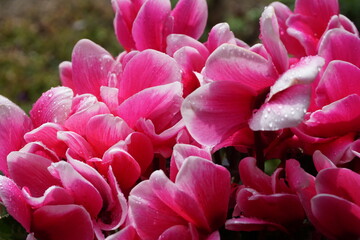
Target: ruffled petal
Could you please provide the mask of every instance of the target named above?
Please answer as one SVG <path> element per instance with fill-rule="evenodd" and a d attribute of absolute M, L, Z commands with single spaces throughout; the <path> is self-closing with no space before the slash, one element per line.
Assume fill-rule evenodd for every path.
<path fill-rule="evenodd" d="M 230 30 L 230 26 L 226 23 L 219 23 L 214 26 L 209 33 L 208 39 L 206 43 L 203 44 L 208 48 L 208 49 L 210 53 L 214 51 L 221 45 L 225 43 L 232 44 L 236 45 L 236 39 L 233 32 Z"/>

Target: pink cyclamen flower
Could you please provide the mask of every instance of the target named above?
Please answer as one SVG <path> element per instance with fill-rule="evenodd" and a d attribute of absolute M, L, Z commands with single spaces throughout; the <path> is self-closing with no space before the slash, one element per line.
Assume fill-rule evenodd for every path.
<path fill-rule="evenodd" d="M 250 157 L 241 160 L 239 166 L 239 171 L 241 179 L 243 185 L 240 186 L 236 196 L 236 205 L 233 214 L 233 218 L 226 221 L 226 229 L 236 231 L 249 231 L 272 230 L 280 230 L 284 232 L 288 232 L 294 230 L 301 225 L 305 217 L 305 213 L 298 197 L 293 190 L 286 185 L 286 179 L 281 177 L 283 169 L 279 168 L 274 172 L 272 176 L 269 176 L 260 169 L 256 167 L 256 160 Z"/>
<path fill-rule="evenodd" d="M 169 180 L 161 170 L 153 172 L 149 179 L 140 183 L 130 192 L 129 201 L 129 217 L 131 224 L 136 228 L 139 235 L 142 239 L 220 239 L 217 230 L 224 224 L 226 217 L 230 191 L 230 174 L 226 169 L 200 157 L 188 157 L 184 161 L 176 177 L 175 182 Z"/>
<path fill-rule="evenodd" d="M 199 143 L 212 147 L 225 142 L 229 139 L 236 139 L 226 143 L 229 145 L 238 144 L 242 145 L 253 144 L 247 139 L 251 139 L 249 127 L 253 130 L 275 130 L 295 126 L 301 122 L 310 102 L 311 83 L 317 75 L 324 62 L 323 58 L 316 56 L 305 57 L 291 65 L 284 45 L 279 41 L 280 37 L 279 29 L 273 7 L 268 7 L 263 13 L 261 21 L 262 40 L 265 45 L 256 45 L 249 49 L 230 44 L 224 44 L 217 48 L 208 58 L 202 73 L 208 84 L 205 84 L 196 90 L 185 99 L 182 108 L 182 114 L 188 130 Z M 268 91 L 269 92 L 264 104 L 260 105 Z M 254 114 L 253 111 L 258 108 Z"/>
<path fill-rule="evenodd" d="M 116 15 L 114 21 L 115 32 L 119 41 L 127 51 L 134 50 L 156 49 L 164 52 L 166 48 L 166 39 L 169 34 L 174 33 L 187 35 L 196 39 L 200 37 L 205 27 L 207 18 L 207 5 L 205 0 L 180 0 L 172 11 L 170 0 L 150 0 L 146 1 L 142 0 L 113 0 L 112 2 Z"/>
<path fill-rule="evenodd" d="M 316 177 L 306 173 L 300 166 L 298 162 L 294 160 L 289 161 L 287 164 L 288 179 L 290 187 L 296 191 L 306 212 L 308 218 L 318 231 L 330 239 L 358 239 L 360 232 L 358 227 L 360 223 L 360 200 L 358 190 L 360 183 L 360 175 L 357 173 L 345 168 L 336 168 L 328 158 L 319 152 L 314 153 L 314 162 L 319 172 Z"/>
<path fill-rule="evenodd" d="M 346 163 L 352 160 L 356 155 L 350 151 L 354 150 L 358 151 L 357 134 L 359 130 L 360 111 L 358 107 L 360 100 L 360 89 L 356 81 L 360 76 L 360 37 L 341 29 L 332 29 L 325 34 L 320 44 L 319 55 L 325 59 L 325 67 L 322 71 L 320 79 L 315 88 L 314 104 L 311 110 L 306 115 L 303 123 L 293 130 L 298 137 L 302 146 L 307 154 L 311 154 L 316 150 L 320 150 L 333 161 L 337 165 Z"/>

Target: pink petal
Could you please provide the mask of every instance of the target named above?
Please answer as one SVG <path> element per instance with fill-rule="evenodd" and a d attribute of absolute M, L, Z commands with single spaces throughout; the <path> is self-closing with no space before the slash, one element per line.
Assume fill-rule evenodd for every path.
<path fill-rule="evenodd" d="M 338 15 L 333 15 L 330 20 L 327 27 L 326 31 L 331 30 L 329 29 L 339 28 L 343 29 L 358 36 L 359 36 L 359 33 L 357 29 L 355 24 L 349 19 L 345 16 L 340 14 Z"/>
<path fill-rule="evenodd" d="M 356 47 L 360 45 L 360 38 L 353 34 L 341 29 L 332 29 L 326 33 L 321 42 L 319 48 L 319 55 L 325 59 L 327 63 L 333 60 L 340 60 L 348 62 L 360 67 L 360 58 L 358 57 L 360 54 L 360 47 Z"/>
<path fill-rule="evenodd" d="M 360 206 L 360 195 L 358 194 L 358 190 L 360 186 L 360 175 L 348 169 L 344 168 L 329 168 L 319 172 L 316 178 L 316 188 L 318 193 L 331 194 L 343 198 L 356 204 Z"/>
<path fill-rule="evenodd" d="M 185 124 L 193 138 L 200 143 L 209 146 L 213 146 L 221 142 L 241 128 L 245 127 L 252 113 L 252 109 L 255 93 L 249 88 L 238 82 L 222 81 L 217 81 L 203 86 L 197 89 L 185 99 L 181 109 L 181 111 Z"/>
<path fill-rule="evenodd" d="M 249 125 L 252 130 L 257 131 L 261 130 L 262 131 L 266 130 L 273 131 L 281 129 L 290 127 L 294 127 L 301 123 L 307 110 L 310 103 L 311 86 L 307 84 L 300 84 L 291 87 L 273 96 L 270 101 L 262 105 L 258 111 L 254 113 L 253 117 L 249 120 Z"/>
<path fill-rule="evenodd" d="M 299 41 L 288 34 L 287 31 L 288 26 L 286 24 L 287 19 L 292 15 L 293 15 L 292 11 L 284 4 L 280 2 L 273 2 L 269 5 L 274 8 L 280 32 L 280 38 L 289 53 L 294 55 L 297 57 L 301 57 L 306 55 L 303 46 L 300 45 Z"/>
<path fill-rule="evenodd" d="M 322 77 L 316 89 L 316 102 L 319 106 L 323 106 L 331 103 L 346 97 L 352 94 L 356 94 L 360 95 L 360 86 L 353 79 L 360 79 L 360 69 L 352 64 L 344 61 L 335 60 L 330 62 L 322 76 Z"/>
<path fill-rule="evenodd" d="M 313 82 L 319 73 L 319 72 L 324 64 L 325 63 L 323 58 L 316 56 L 306 56 L 308 57 L 301 58 L 300 61 L 295 64 L 280 77 L 271 88 L 269 98 L 270 99 L 276 94 L 287 89 L 292 86 L 300 84 L 309 84 Z"/>
<path fill-rule="evenodd" d="M 153 49 L 163 51 L 165 50 L 166 36 L 163 35 L 164 28 L 166 28 L 166 22 L 169 17 L 171 9 L 170 1 L 166 0 L 149 0 L 144 3 L 140 9 L 133 23 L 132 34 L 136 44 L 136 48 L 141 51 L 147 49 Z"/>
<path fill-rule="evenodd" d="M 129 98 L 120 105 L 118 109 L 118 113 L 120 117 L 126 121 L 131 128 L 134 128 L 139 120 L 143 118 L 146 119 L 150 119 L 153 123 L 157 132 L 161 132 L 165 130 L 168 126 L 168 125 L 179 111 L 182 100 L 182 91 L 181 84 L 177 82 L 145 89 Z M 148 104 L 143 104 L 145 100 Z"/>
<path fill-rule="evenodd" d="M 64 188 L 71 192 L 74 198 L 75 203 L 83 206 L 94 219 L 100 211 L 102 207 L 103 203 L 101 196 L 96 188 L 88 181 L 82 176 L 67 162 L 62 161 L 57 163 L 53 163 L 49 169 L 52 175 L 58 178 L 61 182 Z"/>
<path fill-rule="evenodd" d="M 215 81 L 234 81 L 239 83 L 256 91 L 261 91 L 272 85 L 277 77 L 276 71 L 271 63 L 261 56 L 244 48 L 229 44 L 224 44 L 213 52 L 208 59 L 203 73 L 205 77 Z"/>
<path fill-rule="evenodd" d="M 319 172 L 324 169 L 331 168 L 336 168 L 335 164 L 327 157 L 324 154 L 323 155 L 321 151 L 317 150 L 316 150 L 313 155 L 313 160 L 316 170 Z"/>
<path fill-rule="evenodd" d="M 42 142 L 45 146 L 53 150 L 59 157 L 64 158 L 65 156 L 65 152 L 67 148 L 67 145 L 62 142 L 63 141 L 58 140 L 57 135 L 58 131 L 62 131 L 66 129 L 60 125 L 56 123 L 45 123 L 43 124 L 37 128 L 25 134 L 24 137 L 27 142 L 34 142 L 38 141 Z"/>
<path fill-rule="evenodd" d="M 196 40 L 195 39 L 183 34 L 170 34 L 167 38 L 167 44 L 166 53 L 171 56 L 173 56 L 176 51 L 183 47 L 190 47 L 194 48 L 205 58 L 209 57 L 209 52 L 207 48 L 200 42 Z"/>
<path fill-rule="evenodd" d="M 316 111 L 311 114 L 310 119 L 305 124 L 310 128 L 308 129 L 313 135 L 323 137 L 340 136 L 350 132 L 359 130 L 360 110 L 358 107 L 360 103 L 360 96 L 356 94 L 352 94 L 342 99 L 325 106 L 320 110 Z"/>
<path fill-rule="evenodd" d="M 100 46 L 87 39 L 83 39 L 78 42 L 75 46 L 73 50 L 72 57 L 72 72 L 74 91 L 77 94 L 89 93 L 93 94 L 98 97 L 100 92 L 100 86 L 108 86 L 108 79 L 111 73 L 112 67 L 115 63 L 114 58 L 104 49 Z"/>
<path fill-rule="evenodd" d="M 185 144 L 176 144 L 173 149 L 173 152 L 171 157 L 170 170 L 170 180 L 175 181 L 176 176 L 179 170 L 183 164 L 186 158 L 192 156 L 197 156 L 211 161 L 211 153 L 205 149 L 201 149 L 193 145 Z"/>
<path fill-rule="evenodd" d="M 4 176 L 0 176 L 0 197 L 1 203 L 5 206 L 8 213 L 17 221 L 24 227 L 27 232 L 30 232 L 31 212 L 30 206 L 26 202 L 26 200 L 18 186 L 14 182 L 14 181 Z"/>
<path fill-rule="evenodd" d="M 275 10 L 271 5 L 264 10 L 260 19 L 260 23 L 261 39 L 266 49 L 271 56 L 274 64 L 278 72 L 281 73 L 285 72 L 288 68 L 289 63 L 286 49 L 283 43 L 281 42 L 280 38 L 279 25 L 275 14 Z"/>
<path fill-rule="evenodd" d="M 64 142 L 68 147 L 67 154 L 76 159 L 85 161 L 91 158 L 95 155 L 95 152 L 91 146 L 83 137 L 78 134 L 74 132 L 68 131 L 60 131 L 56 134 L 59 140 Z"/>
<path fill-rule="evenodd" d="M 104 155 L 103 161 L 110 164 L 113 170 L 115 176 L 122 190 L 128 190 L 133 187 L 136 182 L 139 178 L 141 174 L 141 169 L 139 164 L 129 153 L 122 149 L 115 147 L 108 150 Z"/>
<path fill-rule="evenodd" d="M 86 128 L 86 138 L 88 142 L 92 145 L 94 149 L 98 154 L 100 156 L 102 156 L 104 152 L 108 149 L 113 145 L 121 140 L 124 140 L 133 130 L 127 125 L 125 121 L 118 117 L 116 117 L 111 114 L 104 114 L 102 115 L 98 115 L 91 118 L 88 122 Z"/>
<path fill-rule="evenodd" d="M 254 218 L 250 218 L 243 217 L 239 218 L 235 218 L 227 220 L 225 224 L 225 228 L 228 230 L 235 231 L 259 231 L 263 230 L 268 231 L 273 231 L 280 230 L 284 232 L 287 232 L 286 228 L 285 228 L 279 224 L 264 220 Z"/>
<path fill-rule="evenodd" d="M 319 229 L 324 235 L 330 238 L 337 239 L 343 238 L 350 239 L 357 239 L 360 235 L 360 207 L 342 198 L 336 196 L 325 194 L 320 194 L 311 199 L 311 204 L 313 211 L 314 215 L 320 223 L 321 229 Z M 315 227 L 319 227 L 316 224 Z"/>
<path fill-rule="evenodd" d="M 326 25 L 331 16 L 339 14 L 339 5 L 337 0 L 319 0 L 315 1 L 309 0 L 297 0 L 295 4 L 295 7 L 294 11 L 295 13 L 299 13 L 304 15 L 316 17 L 321 16 L 321 19 L 315 24 L 319 24 L 319 21 L 324 21 Z"/>
<path fill-rule="evenodd" d="M 205 28 L 207 20 L 208 15 L 207 6 L 206 0 L 179 0 L 170 15 L 174 18 L 173 32 L 179 34 L 184 34 L 194 38 L 195 39 L 199 39 L 203 32 Z"/>
<path fill-rule="evenodd" d="M 250 217 L 260 219 L 262 219 L 283 225 L 288 226 L 294 225 L 301 224 L 305 218 L 305 214 L 302 206 L 297 196 L 293 194 L 289 194 L 285 193 L 268 195 L 263 194 L 259 194 L 250 190 L 252 189 L 243 188 L 238 192 L 237 197 L 237 204 L 238 210 L 246 217 Z"/>
<path fill-rule="evenodd" d="M 74 131 L 78 133 L 84 137 L 86 133 L 86 128 L 83 126 L 86 126 L 90 118 L 96 115 L 111 113 L 108 108 L 103 102 L 99 102 L 95 96 L 89 94 L 77 95 L 73 100 L 73 103 L 71 109 L 71 115 L 65 122 L 64 126 L 69 130 Z"/>
<path fill-rule="evenodd" d="M 230 193 L 230 175 L 227 169 L 221 166 L 217 165 L 206 159 L 203 159 L 199 157 L 189 157 L 182 166 L 176 178 L 175 182 L 179 190 L 183 191 L 192 196 L 200 205 L 205 215 L 209 225 L 212 230 L 217 229 L 223 225 L 225 221 L 227 212 Z"/>
<path fill-rule="evenodd" d="M 168 84 L 168 83 L 179 82 L 181 81 L 181 75 L 180 68 L 174 59 L 163 53 L 155 51 L 150 49 L 139 53 L 133 57 L 131 59 L 125 66 L 121 82 L 120 81 L 119 94 L 121 100 L 126 99 L 135 94 L 145 89 L 156 86 Z"/>
<path fill-rule="evenodd" d="M 177 225 L 173 226 L 164 231 L 159 237 L 159 239 L 164 240 L 179 240 L 188 239 L 192 239 L 192 237 L 188 227 L 183 225 Z"/>
<path fill-rule="evenodd" d="M 73 89 L 74 89 L 74 86 L 72 74 L 72 63 L 68 61 L 65 61 L 61 63 L 60 62 L 59 69 L 61 84 L 62 86 L 67 87 Z"/>
<path fill-rule="evenodd" d="M 45 190 L 54 185 L 58 185 L 62 184 L 55 178 L 50 174 L 47 168 L 51 165 L 52 161 L 48 159 L 41 156 L 29 153 L 13 152 L 8 155 L 8 160 L 9 174 L 19 187 L 24 187 L 28 188 L 32 195 L 36 197 L 44 195 Z"/>
<path fill-rule="evenodd" d="M 93 226 L 89 215 L 83 207 L 76 205 L 55 205 L 53 206 L 45 206 L 35 211 L 33 217 L 32 231 L 35 233 L 35 237 L 39 239 L 68 240 L 93 240 L 94 237 Z"/>
<path fill-rule="evenodd" d="M 192 198 L 191 194 L 178 188 L 177 184 L 174 183 L 167 178 L 163 171 L 158 170 L 152 173 L 149 180 L 154 193 L 160 199 L 171 209 L 186 220 L 194 225 L 207 231 L 211 230 L 206 218 L 204 214 L 203 207 L 197 199 Z M 199 184 L 199 182 L 193 179 L 187 179 L 195 184 Z"/>
<path fill-rule="evenodd" d="M 219 23 L 214 26 L 209 33 L 208 39 L 205 45 L 208 49 L 210 53 L 214 51 L 221 45 L 225 43 L 233 44 L 236 45 L 236 40 L 234 34 L 230 29 L 230 26 L 226 23 Z"/>
<path fill-rule="evenodd" d="M 30 119 L 22 109 L 12 102 L 6 98 L 0 95 L 0 146 L 1 144 L 0 153 L 0 170 L 3 174 L 8 175 L 8 170 L 6 158 L 8 154 L 12 151 L 19 150 L 25 143 L 23 138 L 24 134 L 32 129 L 32 124 Z"/>
<path fill-rule="evenodd" d="M 60 157 L 53 151 L 45 146 L 41 141 L 37 141 L 35 142 L 31 142 L 27 144 L 22 148 L 19 151 L 19 152 L 35 154 L 46 158 L 54 162 L 60 161 Z"/>
<path fill-rule="evenodd" d="M 269 176 L 261 170 L 256 166 L 256 159 L 251 157 L 248 157 L 241 160 L 239 166 L 239 171 L 243 185 L 252 188 L 261 193 L 268 194 L 274 193 L 272 191 L 271 181 L 271 177 Z"/>
<path fill-rule="evenodd" d="M 73 92 L 70 88 L 64 87 L 57 87 L 51 89 L 44 93 L 42 95 L 36 102 L 30 112 L 30 116 L 36 128 L 37 127 L 44 123 L 48 122 L 52 122 L 56 123 L 63 124 L 68 117 L 70 113 L 73 96 Z"/>
<path fill-rule="evenodd" d="M 100 90 L 101 101 L 105 103 L 108 107 L 111 113 L 115 113 L 117 108 L 119 104 L 118 94 L 119 96 L 119 90 L 118 88 L 103 86 L 102 87 L 101 85 Z"/>
<path fill-rule="evenodd" d="M 70 192 L 67 190 L 61 187 L 57 186 L 51 186 L 44 192 L 43 196 L 38 197 L 34 197 L 28 192 L 27 192 L 26 188 L 23 188 L 23 194 L 26 198 L 26 202 L 34 209 L 36 209 L 46 205 L 60 205 L 73 204 L 74 200 Z"/>
<path fill-rule="evenodd" d="M 162 201 L 153 193 L 150 181 L 143 181 L 135 186 L 131 192 L 129 198 L 129 218 L 131 222 L 137 230 L 139 235 L 141 239 L 157 240 L 160 235 L 167 229 L 172 226 L 177 225 L 187 225 L 186 221 L 172 210 Z"/>

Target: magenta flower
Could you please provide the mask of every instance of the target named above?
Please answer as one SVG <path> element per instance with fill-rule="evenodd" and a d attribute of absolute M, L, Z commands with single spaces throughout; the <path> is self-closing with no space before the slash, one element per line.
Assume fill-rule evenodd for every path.
<path fill-rule="evenodd" d="M 358 191 L 360 184 L 360 175 L 357 173 L 345 168 L 336 168 L 329 159 L 317 151 L 314 155 L 314 162 L 319 172 L 316 178 L 308 174 L 300 167 L 298 162 L 294 160 L 289 161 L 287 165 L 287 169 L 289 177 L 289 183 L 292 189 L 296 191 L 300 199 L 308 217 L 311 222 L 316 228 L 320 232 L 330 239 L 337 239 L 341 238 L 352 239 L 356 239 L 360 236 L 360 232 L 358 227 L 360 223 L 360 201 Z"/>
<path fill-rule="evenodd" d="M 269 176 L 261 170 L 256 167 L 256 160 L 253 158 L 246 158 L 241 160 L 239 167 L 239 171 L 242 183 L 238 190 L 236 197 L 236 205 L 233 214 L 233 218 L 226 221 L 226 229 L 236 231 L 249 231 L 272 230 L 280 230 L 288 233 L 289 231 L 294 230 L 301 225 L 305 217 L 305 213 L 298 197 L 293 190 L 286 185 L 286 179 L 281 177 L 283 169 L 279 168 L 274 172 L 272 176 Z"/>
<path fill-rule="evenodd" d="M 183 162 L 174 182 L 168 179 L 163 172 L 159 170 L 152 173 L 149 179 L 140 183 L 130 192 L 129 201 L 129 213 L 130 223 L 136 228 L 139 235 L 142 239 L 220 239 L 217 230 L 224 224 L 226 217 L 230 191 L 230 177 L 229 173 L 226 169 L 200 157 L 188 157 Z"/>
<path fill-rule="evenodd" d="M 207 5 L 205 0 L 180 0 L 172 11 L 170 0 L 152 0 L 148 1 L 138 0 L 113 0 L 112 2 L 116 15 L 114 21 L 115 32 L 118 39 L 121 44 L 127 51 L 136 50 L 154 49 L 165 52 L 166 46 L 166 39 L 168 35 L 173 33 L 186 35 L 198 39 L 202 34 L 206 24 L 207 18 Z"/>

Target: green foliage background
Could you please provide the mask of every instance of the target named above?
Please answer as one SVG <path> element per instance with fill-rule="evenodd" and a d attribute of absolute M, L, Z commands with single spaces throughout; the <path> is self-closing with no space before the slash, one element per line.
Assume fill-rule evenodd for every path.
<path fill-rule="evenodd" d="M 114 15 L 110 0 L 101 1 L 95 0 L 0 0 L 0 94 L 5 96 L 27 111 L 31 109 L 32 104 L 39 98 L 42 92 L 59 85 L 58 66 L 62 61 L 71 60 L 71 52 L 77 41 L 83 38 L 88 38 L 102 46 L 115 56 L 120 53 L 121 48 L 115 37 L 112 23 Z M 258 20 L 263 8 L 271 2 L 270 0 L 208 0 L 209 16 L 207 31 L 217 23 L 227 21 L 237 37 L 250 44 L 255 43 L 259 34 Z M 0 240 L 10 240 L 25 239 L 26 234 L 19 224 L 9 216 L 0 204 Z M 340 0 L 341 12 L 354 21 L 359 29 L 360 23 L 360 0 Z M 294 0 L 281 0 L 292 8 Z M 178 1 L 172 0 L 173 4 Z"/>

